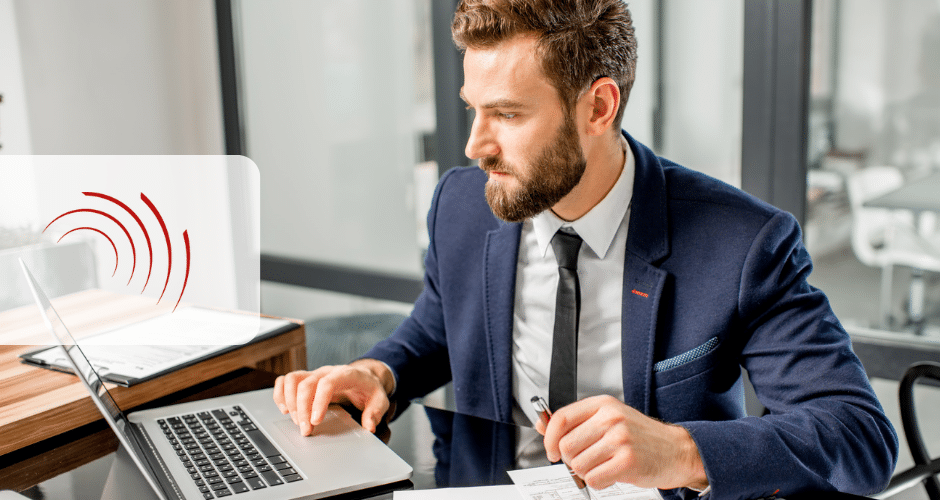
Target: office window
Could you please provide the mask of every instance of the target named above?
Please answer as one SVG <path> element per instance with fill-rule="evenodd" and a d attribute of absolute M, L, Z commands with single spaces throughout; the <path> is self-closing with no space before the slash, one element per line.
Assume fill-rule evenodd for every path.
<path fill-rule="evenodd" d="M 817 266 L 811 280 L 827 292 L 838 316 L 849 329 L 875 329 L 900 333 L 896 338 L 915 338 L 918 334 L 936 339 L 940 334 L 940 235 L 937 225 L 940 195 L 940 25 L 940 4 L 931 0 L 815 0 L 813 10 L 812 56 L 807 220 L 805 226 L 806 242 Z M 881 198 L 902 187 L 911 191 L 892 201 Z"/>
<path fill-rule="evenodd" d="M 661 143 L 657 153 L 690 168 L 700 171 L 736 186 L 741 187 L 741 153 L 743 86 L 743 32 L 744 0 L 727 0 L 703 2 L 692 0 L 668 1 L 662 0 L 662 60 L 657 61 L 650 47 L 640 47 L 640 56 L 654 59 L 654 64 L 661 65 L 662 90 L 661 99 Z"/>
<path fill-rule="evenodd" d="M 430 0 L 350 1 L 241 0 L 233 3 L 240 107 L 245 140 L 245 154 L 257 163 L 261 172 L 262 254 L 298 261 L 305 272 L 316 274 L 332 267 L 416 281 L 421 279 L 425 240 L 424 219 L 437 177 L 437 166 L 431 162 L 435 117 L 432 57 L 430 41 Z M 350 361 L 392 330 L 411 309 L 408 303 L 373 299 L 360 295 L 268 281 L 261 284 L 262 311 L 307 320 L 309 366 Z M 333 281 L 349 281 L 347 274 Z"/>

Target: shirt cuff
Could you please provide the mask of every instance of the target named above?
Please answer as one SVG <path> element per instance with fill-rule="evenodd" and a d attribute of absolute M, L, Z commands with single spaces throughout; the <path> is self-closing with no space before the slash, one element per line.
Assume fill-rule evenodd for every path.
<path fill-rule="evenodd" d="M 702 497 L 707 494 L 710 493 L 711 487 L 710 485 L 703 490 L 699 490 L 695 488 L 687 488 L 698 493 L 698 497 Z"/>

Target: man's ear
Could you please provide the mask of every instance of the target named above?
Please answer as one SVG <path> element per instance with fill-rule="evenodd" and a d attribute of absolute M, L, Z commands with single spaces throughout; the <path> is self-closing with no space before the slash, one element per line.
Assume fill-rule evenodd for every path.
<path fill-rule="evenodd" d="M 621 99 L 619 88 L 614 80 L 608 77 L 602 77 L 595 81 L 580 100 L 586 104 L 588 111 L 587 131 L 588 135 L 602 135 L 611 129 L 618 111 Z"/>

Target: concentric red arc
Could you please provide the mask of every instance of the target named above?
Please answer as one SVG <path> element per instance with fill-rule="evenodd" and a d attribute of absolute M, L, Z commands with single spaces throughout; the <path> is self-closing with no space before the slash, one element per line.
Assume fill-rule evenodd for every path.
<path fill-rule="evenodd" d="M 115 245 L 113 241 L 107 234 L 97 228 L 87 227 L 79 227 L 68 231 L 61 236 L 57 241 L 57 243 L 61 241 L 65 236 L 75 231 L 82 230 L 91 230 L 97 232 L 103 236 L 108 240 L 112 247 L 114 251 L 115 257 L 115 267 L 111 277 L 113 277 L 116 273 L 118 266 L 118 253 Z"/>
<path fill-rule="evenodd" d="M 184 230 L 183 235 L 186 253 L 186 268 L 184 280 L 182 289 L 180 295 L 179 299 L 174 307 L 174 311 L 178 306 L 187 285 L 190 269 L 190 242 L 188 234 L 188 230 Z"/>
<path fill-rule="evenodd" d="M 154 214 L 158 221 L 165 237 L 168 253 L 168 268 L 166 282 L 157 303 L 161 301 L 169 282 L 171 267 L 172 269 L 172 251 L 170 238 L 163 218 L 155 206 L 143 193 L 140 194 L 141 198 Z"/>
<path fill-rule="evenodd" d="M 130 234 L 124 225 L 117 219 L 108 213 L 94 209 L 78 209 L 63 213 L 54 219 L 42 230 L 43 234 L 54 222 L 69 214 L 86 212 L 89 213 L 93 213 L 105 216 L 117 224 L 123 231 L 127 237 L 131 246 L 133 258 L 132 272 L 127 284 L 129 284 L 136 268 L 136 250 Z M 96 231 L 106 236 L 113 245 L 113 240 L 102 231 L 96 229 Z"/>
<path fill-rule="evenodd" d="M 125 210 L 137 223 L 144 235 L 147 242 L 149 257 L 148 271 L 147 278 L 141 293 L 146 290 L 152 273 L 153 263 L 153 250 L 149 233 L 140 217 L 127 205 L 114 197 L 102 193 L 87 191 L 81 193 L 86 196 L 100 198 L 113 203 Z M 157 304 L 161 301 L 167 289 L 172 269 L 172 247 L 168 229 L 164 220 L 158 209 L 145 194 L 141 192 L 140 197 L 151 211 L 159 223 L 165 238 L 167 249 L 167 275 L 165 283 Z M 86 208 L 67 211 L 54 219 L 43 229 L 43 233 L 55 222 L 67 215 L 81 212 L 103 215 L 118 225 L 126 235 L 131 246 L 133 257 L 132 272 L 127 284 L 130 284 L 136 270 L 136 248 L 128 230 L 117 218 L 100 210 Z M 186 261 L 185 273 L 180 295 L 173 309 L 174 312 L 179 304 L 186 289 L 190 272 L 191 252 L 188 230 L 183 230 L 183 237 L 185 245 Z M 90 230 L 99 233 L 109 241 L 115 253 L 115 267 L 112 277 L 116 274 L 119 260 L 117 248 L 111 237 L 101 230 L 90 226 L 83 226 L 69 230 L 61 236 L 57 242 L 70 233 L 80 230 Z"/>
<path fill-rule="evenodd" d="M 152 271 L 153 257 L 153 252 L 150 237 L 148 232 L 139 216 L 129 207 L 127 205 L 115 198 L 101 193 L 93 192 L 83 192 L 82 195 L 101 198 L 116 204 L 129 213 L 139 226 L 143 233 L 147 244 L 149 255 L 148 273 L 142 292 L 144 291 L 149 283 Z M 133 269 L 131 277 L 133 277 L 134 272 Z M 134 250 L 135 256 L 136 261 L 136 253 Z"/>

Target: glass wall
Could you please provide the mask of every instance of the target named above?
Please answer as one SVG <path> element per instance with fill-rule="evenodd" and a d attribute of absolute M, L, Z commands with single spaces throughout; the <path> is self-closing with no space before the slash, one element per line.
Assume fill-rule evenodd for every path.
<path fill-rule="evenodd" d="M 940 233 L 937 222 L 940 209 L 940 4 L 934 0 L 814 0 L 813 13 L 808 193 L 808 216 L 805 226 L 807 244 L 817 266 L 812 280 L 828 293 L 838 316 L 851 329 L 875 329 L 940 337 Z"/>
<path fill-rule="evenodd" d="M 420 280 L 427 237 L 424 221 L 439 169 L 435 161 L 435 72 L 432 21 L 431 0 L 353 1 L 240 0 L 234 3 L 239 95 L 247 155 L 257 163 L 262 175 L 262 254 L 291 258 L 310 266 L 333 266 Z M 629 100 L 623 127 L 635 137 L 668 158 L 740 186 L 740 170 L 743 0 L 714 2 L 638 0 L 631 2 L 639 48 L 637 80 Z M 411 304 L 370 299 L 366 297 L 268 281 L 262 284 L 262 307 L 265 313 L 309 320 L 308 329 L 354 317 L 408 313 Z"/>
<path fill-rule="evenodd" d="M 255 160 L 261 173 L 262 254 L 293 259 L 317 271 L 327 265 L 420 281 L 422 273 L 422 249 L 428 244 L 424 222 L 438 174 L 430 148 L 435 128 L 435 112 L 430 14 L 432 0 L 350 1 L 241 0 L 233 3 L 240 100 L 246 155 Z M 390 333 L 410 310 L 411 304 L 377 300 L 355 295 L 268 281 L 261 286 L 262 309 L 264 313 L 307 320 L 309 367 L 350 361 Z"/>

